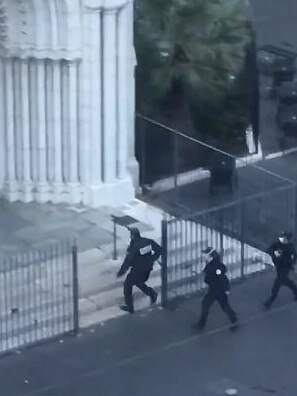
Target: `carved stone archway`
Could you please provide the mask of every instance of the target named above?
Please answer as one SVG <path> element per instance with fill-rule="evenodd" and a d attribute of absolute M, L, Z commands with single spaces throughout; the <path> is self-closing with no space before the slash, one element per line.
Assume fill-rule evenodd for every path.
<path fill-rule="evenodd" d="M 133 156 L 129 152 L 128 141 L 133 135 L 133 101 L 128 100 L 129 93 L 134 91 L 133 60 L 131 56 L 133 48 L 133 3 L 129 0 L 116 1 L 82 0 L 0 0 L 0 113 L 1 165 L 0 186 L 2 195 L 11 201 L 19 200 L 24 201 L 81 203 L 94 207 L 104 204 L 117 205 L 134 198 L 134 187 L 128 169 Z"/>

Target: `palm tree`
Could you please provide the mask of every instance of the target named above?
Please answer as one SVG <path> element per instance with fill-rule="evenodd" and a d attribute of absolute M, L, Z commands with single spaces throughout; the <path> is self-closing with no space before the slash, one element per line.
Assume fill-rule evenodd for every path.
<path fill-rule="evenodd" d="M 205 107 L 210 103 L 217 105 L 222 101 L 226 93 L 234 83 L 242 68 L 245 60 L 245 49 L 250 39 L 245 18 L 238 6 L 238 1 L 234 0 L 136 0 L 135 29 L 136 37 L 135 44 L 138 63 L 137 74 L 137 86 L 141 102 L 147 106 L 168 99 L 174 90 L 178 89 L 178 93 L 189 103 L 198 102 Z"/>

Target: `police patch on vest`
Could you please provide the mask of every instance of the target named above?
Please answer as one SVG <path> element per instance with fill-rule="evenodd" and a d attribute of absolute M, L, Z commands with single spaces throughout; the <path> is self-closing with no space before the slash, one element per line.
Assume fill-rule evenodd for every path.
<path fill-rule="evenodd" d="M 151 245 L 148 245 L 140 249 L 140 254 L 143 255 L 147 254 L 151 252 L 152 252 L 152 248 Z"/>

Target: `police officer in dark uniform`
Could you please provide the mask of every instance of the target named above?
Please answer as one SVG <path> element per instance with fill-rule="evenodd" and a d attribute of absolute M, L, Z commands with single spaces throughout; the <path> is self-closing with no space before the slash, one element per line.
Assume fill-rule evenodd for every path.
<path fill-rule="evenodd" d="M 281 233 L 279 240 L 275 242 L 267 249 L 267 253 L 269 254 L 276 269 L 277 276 L 272 288 L 271 295 L 269 299 L 263 305 L 268 309 L 271 307 L 277 296 L 280 288 L 282 285 L 286 286 L 291 289 L 294 295 L 294 299 L 297 300 L 297 286 L 294 281 L 289 278 L 289 273 L 293 268 L 296 262 L 297 256 L 296 250 L 292 242 L 292 233 L 286 231 Z"/>
<path fill-rule="evenodd" d="M 124 283 L 124 291 L 125 305 L 119 307 L 123 310 L 130 313 L 134 313 L 134 309 L 132 292 L 133 286 L 136 286 L 145 294 L 150 297 L 152 305 L 156 302 L 158 294 L 153 289 L 146 285 L 148 279 L 153 268 L 154 262 L 161 256 L 161 247 L 154 241 L 147 238 L 141 237 L 139 229 L 135 227 L 130 227 L 130 233 L 131 241 L 128 247 L 125 259 L 120 269 L 117 274 L 118 278 L 122 276 L 130 269 L 128 274 Z"/>
<path fill-rule="evenodd" d="M 238 320 L 236 314 L 229 304 L 228 300 L 229 286 L 229 281 L 226 274 L 226 266 L 223 264 L 217 251 L 210 247 L 207 247 L 203 252 L 206 256 L 206 265 L 204 269 L 204 282 L 209 286 L 208 291 L 202 301 L 202 309 L 199 322 L 193 326 L 196 330 L 203 331 L 205 327 L 210 309 L 214 302 L 217 301 L 230 320 L 232 324 L 230 328 L 231 331 L 236 330 L 238 326 Z"/>

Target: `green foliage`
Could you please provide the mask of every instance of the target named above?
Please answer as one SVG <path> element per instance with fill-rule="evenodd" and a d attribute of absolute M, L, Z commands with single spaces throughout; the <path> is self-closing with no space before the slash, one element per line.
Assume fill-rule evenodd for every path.
<path fill-rule="evenodd" d="M 161 99 L 169 92 L 174 80 L 180 81 L 187 92 L 203 91 L 209 95 L 218 94 L 228 83 L 228 76 L 237 74 L 240 69 L 244 59 L 244 49 L 249 39 L 244 18 L 237 6 L 237 2 L 232 0 L 140 0 L 136 4 L 136 21 L 135 25 L 136 37 L 136 49 L 140 73 L 139 82 L 151 99 Z"/>
<path fill-rule="evenodd" d="M 136 4 L 135 21 L 135 44 L 138 62 L 137 75 L 137 87 L 142 103 L 151 104 L 166 100 L 172 93 L 173 88 L 178 84 L 184 97 L 190 105 L 193 113 L 200 114 L 202 118 L 209 119 L 208 113 L 213 116 L 208 129 L 212 129 L 211 122 L 216 124 L 222 118 L 222 109 L 230 92 L 234 87 L 235 83 L 240 76 L 245 62 L 245 50 L 250 41 L 251 37 L 245 18 L 238 6 L 238 1 L 234 0 L 138 0 Z"/>

